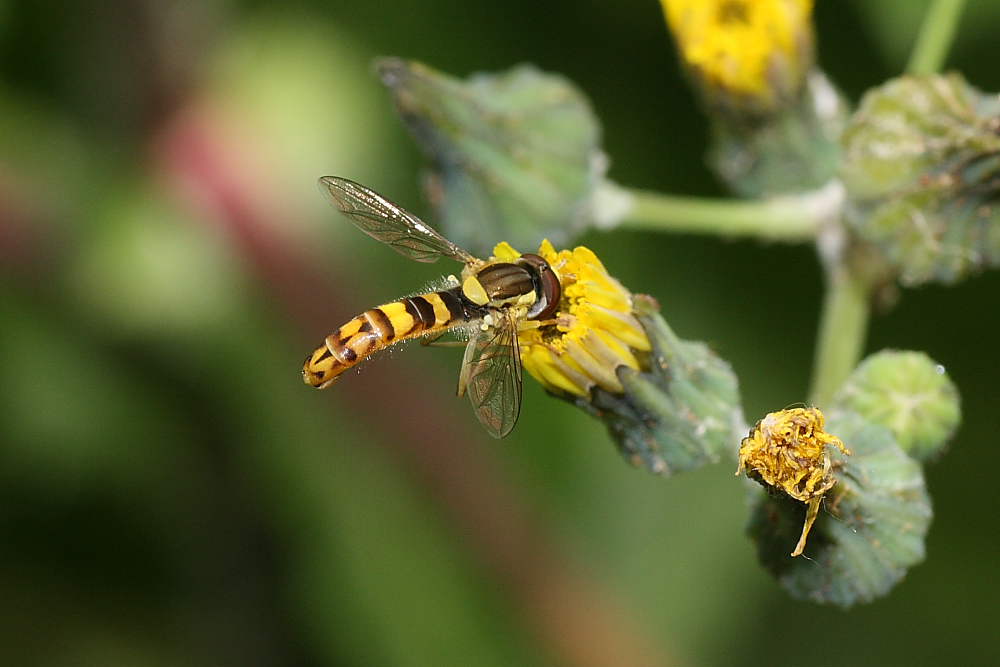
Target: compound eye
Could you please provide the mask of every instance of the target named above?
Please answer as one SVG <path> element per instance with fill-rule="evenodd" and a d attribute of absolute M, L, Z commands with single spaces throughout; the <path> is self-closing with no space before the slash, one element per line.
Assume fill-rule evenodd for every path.
<path fill-rule="evenodd" d="M 557 275 L 543 258 L 534 254 L 524 254 L 519 258 L 519 262 L 532 268 L 535 277 L 537 298 L 527 314 L 528 318 L 542 320 L 549 319 L 555 315 L 558 310 L 561 298 L 561 285 Z"/>

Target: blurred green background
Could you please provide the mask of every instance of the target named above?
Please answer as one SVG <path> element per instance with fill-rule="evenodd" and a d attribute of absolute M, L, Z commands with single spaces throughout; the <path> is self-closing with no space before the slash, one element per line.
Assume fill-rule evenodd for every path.
<path fill-rule="evenodd" d="M 684 194 L 720 194 L 702 162 L 706 127 L 679 72 L 657 3 L 392 1 L 6 2 L 0 4 L 0 663 L 11 665 L 824 665 L 995 664 L 998 545 L 992 453 L 1000 426 L 996 387 L 999 274 L 903 293 L 899 304 L 874 318 L 868 347 L 921 349 L 945 365 L 962 392 L 965 420 L 949 454 L 927 470 L 936 511 L 927 557 L 887 599 L 846 612 L 790 601 L 760 567 L 744 534 L 745 494 L 728 463 L 665 481 L 623 464 L 600 424 L 527 382 L 521 424 L 505 442 L 490 441 L 453 393 L 460 352 L 416 347 L 391 351 L 327 393 L 306 390 L 298 374 L 303 356 L 347 318 L 454 269 L 411 263 L 358 233 L 329 210 L 314 185 L 320 174 L 349 175 L 421 213 L 420 156 L 369 68 L 375 55 L 400 55 L 460 76 L 529 61 L 569 76 L 589 95 L 601 120 L 616 182 Z M 812 248 L 615 231 L 583 238 L 628 287 L 655 295 L 678 335 L 708 341 L 739 373 L 748 418 L 804 399 L 822 286 Z M 817 12 L 821 64 L 852 98 L 902 69 L 926 2 L 819 0 Z M 996 59 L 1000 1 L 970 2 L 949 63 L 984 90 L 1000 90 Z"/>

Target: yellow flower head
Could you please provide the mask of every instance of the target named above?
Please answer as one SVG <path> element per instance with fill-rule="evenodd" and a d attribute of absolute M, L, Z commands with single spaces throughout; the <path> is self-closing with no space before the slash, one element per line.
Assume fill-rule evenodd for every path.
<path fill-rule="evenodd" d="M 641 325 L 632 313 L 632 294 L 611 276 L 593 252 L 586 247 L 557 251 L 547 240 L 542 242 L 537 254 L 546 260 L 558 276 L 563 291 L 558 312 L 553 320 L 548 322 L 526 322 L 518 336 L 523 367 L 549 390 L 558 393 L 587 397 L 594 386 L 613 393 L 624 391 L 615 371 L 621 366 L 640 370 L 640 362 L 635 353 L 650 350 L 650 343 Z M 494 248 L 494 258 L 508 261 L 521 255 L 505 242 Z"/>
<path fill-rule="evenodd" d="M 701 81 L 710 99 L 752 100 L 757 107 L 768 108 L 776 106 L 782 98 L 796 93 L 812 64 L 812 39 L 811 14 L 814 0 L 661 0 L 668 23 L 674 35 L 683 60 Z"/>
<path fill-rule="evenodd" d="M 832 473 L 832 463 L 826 447 L 835 446 L 844 454 L 850 454 L 840 439 L 824 431 L 824 416 L 818 408 L 796 408 L 770 413 L 757 423 L 740 445 L 738 475 L 745 470 L 748 476 L 771 488 L 782 491 L 792 498 L 808 504 L 806 521 L 798 544 L 792 556 L 802 554 L 808 533 L 817 514 L 822 496 L 836 484 L 836 479 Z"/>

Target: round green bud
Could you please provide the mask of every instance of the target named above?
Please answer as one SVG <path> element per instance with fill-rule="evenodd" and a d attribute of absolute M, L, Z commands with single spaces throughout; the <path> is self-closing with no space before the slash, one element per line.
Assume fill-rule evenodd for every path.
<path fill-rule="evenodd" d="M 941 452 L 959 424 L 961 415 L 959 393 L 943 367 L 921 352 L 907 351 L 882 351 L 867 358 L 854 372 L 842 388 L 837 398 L 838 407 L 856 412 L 871 422 L 884 426 L 892 432 L 901 448 L 914 458 L 922 461 L 932 458 Z"/>

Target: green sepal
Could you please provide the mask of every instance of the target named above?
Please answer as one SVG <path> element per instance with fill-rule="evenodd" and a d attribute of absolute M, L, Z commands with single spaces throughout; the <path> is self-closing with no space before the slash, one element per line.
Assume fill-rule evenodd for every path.
<path fill-rule="evenodd" d="M 401 116 L 432 161 L 428 192 L 438 211 L 441 226 L 449 238 L 475 252 L 486 255 L 498 239 L 505 239 L 516 247 L 535 246 L 542 237 L 560 246 L 593 222 L 596 189 L 602 182 L 608 161 L 600 149 L 600 127 L 587 99 L 570 81 L 559 75 L 545 73 L 527 64 L 496 74 L 478 73 L 463 81 L 438 72 L 421 64 L 386 58 L 377 63 L 378 73 L 392 93 Z"/>
<path fill-rule="evenodd" d="M 895 79 L 867 93 L 844 133 L 841 175 L 847 191 L 846 221 L 859 237 L 877 246 L 897 271 L 901 282 L 911 285 L 933 282 L 952 283 L 975 271 L 1000 264 L 1000 211 L 996 206 L 1000 192 L 1000 100 L 974 89 L 958 74 L 924 76 L 906 76 Z"/>
<path fill-rule="evenodd" d="M 807 505 L 784 496 L 770 496 L 755 492 L 748 532 L 756 544 L 761 563 L 774 574 L 783 588 L 795 598 L 847 608 L 857 603 L 869 602 L 889 592 L 905 575 L 908 569 L 924 559 L 926 534 L 932 517 L 931 505 L 920 464 L 901 450 L 889 430 L 849 411 L 830 415 L 826 430 L 841 438 L 853 455 L 845 456 L 830 448 L 838 482 L 825 496 L 822 509 L 809 536 L 803 556 L 793 558 L 789 554 L 802 529 Z"/>
<path fill-rule="evenodd" d="M 839 160 L 839 141 L 847 116 L 847 104 L 823 73 L 817 70 L 809 75 L 798 97 L 787 105 L 771 112 L 758 114 L 739 114 L 710 108 L 712 139 L 708 160 L 711 167 L 734 193 L 745 197 L 762 197 L 802 192 L 819 188 L 835 177 Z"/>
<path fill-rule="evenodd" d="M 870 421 L 888 428 L 904 451 L 919 461 L 926 461 L 940 454 L 960 423 L 961 413 L 959 392 L 943 367 L 921 352 L 907 351 L 880 351 L 864 360 L 848 379 L 835 399 L 835 405 L 844 409 L 854 411 Z"/>
<path fill-rule="evenodd" d="M 662 475 L 691 470 L 719 460 L 723 453 L 731 451 L 731 442 L 744 430 L 737 379 L 730 365 L 716 355 L 703 343 L 683 340 L 677 337 L 658 312 L 658 306 L 652 297 L 635 296 L 635 313 L 644 328 L 652 346 L 646 370 L 638 371 L 625 367 L 618 368 L 618 376 L 624 387 L 624 394 L 613 394 L 598 388 L 592 390 L 590 398 L 573 398 L 575 403 L 603 421 L 627 461 Z"/>

